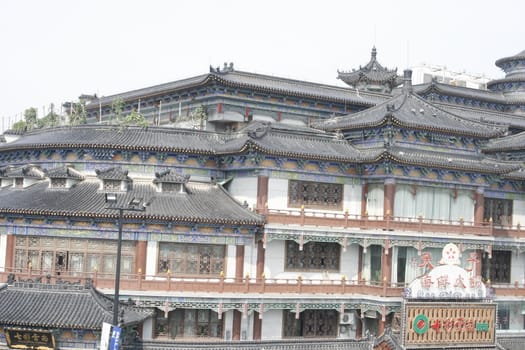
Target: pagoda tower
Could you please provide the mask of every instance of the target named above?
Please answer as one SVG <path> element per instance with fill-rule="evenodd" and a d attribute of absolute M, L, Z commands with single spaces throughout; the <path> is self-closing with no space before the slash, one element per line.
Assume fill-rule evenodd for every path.
<path fill-rule="evenodd" d="M 392 70 L 383 67 L 377 60 L 377 51 L 374 45 L 372 49 L 371 58 L 369 62 L 363 67 L 360 66 L 358 70 L 353 69 L 351 72 L 338 71 L 338 78 L 353 88 L 363 91 L 386 93 L 390 93 L 394 88 L 402 83 L 402 78 L 397 73 L 397 68 Z"/>

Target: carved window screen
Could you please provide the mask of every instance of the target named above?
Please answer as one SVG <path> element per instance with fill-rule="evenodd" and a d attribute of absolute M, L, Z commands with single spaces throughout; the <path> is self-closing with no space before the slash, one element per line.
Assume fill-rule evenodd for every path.
<path fill-rule="evenodd" d="M 337 311 L 333 310 L 306 310 L 300 313 L 299 319 L 296 319 L 296 314 L 287 310 L 283 310 L 284 314 L 283 337 L 330 337 L 332 338 L 337 336 L 337 332 L 339 316 Z"/>
<path fill-rule="evenodd" d="M 343 205 L 343 184 L 335 184 L 314 182 L 291 180 L 290 179 L 288 189 L 288 207 L 301 207 L 313 209 L 324 209 L 341 210 Z"/>
<path fill-rule="evenodd" d="M 485 255 L 482 260 L 483 268 L 482 266 L 483 276 L 486 279 L 490 279 L 491 283 L 510 283 L 511 267 L 511 251 L 501 251 L 493 250 L 491 260 Z"/>
<path fill-rule="evenodd" d="M 160 243 L 160 250 L 158 268 L 159 273 L 165 273 L 169 270 L 171 274 L 190 275 L 218 275 L 225 269 L 225 257 L 226 249 L 224 245 L 189 244 L 171 243 Z"/>
<path fill-rule="evenodd" d="M 495 225 L 510 226 L 512 225 L 512 219 L 513 205 L 512 200 L 507 199 L 485 198 L 484 201 L 484 216 L 483 218 L 485 222 L 489 222 L 491 219 Z"/>
<path fill-rule="evenodd" d="M 303 245 L 302 250 L 300 249 L 300 245 L 293 241 L 286 241 L 286 251 L 285 270 L 298 271 L 323 271 L 338 272 L 340 263 L 340 245 L 336 243 L 318 242 L 310 242 Z"/>

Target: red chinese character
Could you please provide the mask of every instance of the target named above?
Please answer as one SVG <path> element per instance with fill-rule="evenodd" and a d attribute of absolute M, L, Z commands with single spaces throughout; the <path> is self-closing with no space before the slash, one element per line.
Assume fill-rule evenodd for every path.
<path fill-rule="evenodd" d="M 459 317 L 459 319 L 458 317 L 455 323 L 455 327 L 458 331 L 462 331 L 463 328 L 465 323 L 463 318 Z"/>
<path fill-rule="evenodd" d="M 465 321 L 465 328 L 467 332 L 474 332 L 475 328 L 475 324 L 473 320 L 471 319 L 469 319 Z"/>
<path fill-rule="evenodd" d="M 433 331 L 439 332 L 441 327 L 441 321 L 439 320 L 434 320 L 432 324 L 431 323 L 430 327 L 435 330 Z"/>
<path fill-rule="evenodd" d="M 454 287 L 462 288 L 465 289 L 466 287 L 466 285 L 465 285 L 463 277 L 460 275 L 459 275 L 456 280 L 455 285 L 454 283 Z"/>
<path fill-rule="evenodd" d="M 470 288 L 479 288 L 481 287 L 481 283 L 480 276 L 472 276 L 474 277 L 470 277 L 469 280 Z"/>
<path fill-rule="evenodd" d="M 449 332 L 453 329 L 454 325 L 454 320 L 452 319 L 445 319 L 443 322 L 443 328 L 448 332 Z"/>
<path fill-rule="evenodd" d="M 425 276 L 421 277 L 420 281 L 422 288 L 427 289 L 428 289 L 432 286 L 433 282 L 431 281 L 431 277 L 427 275 L 423 275 Z"/>
<path fill-rule="evenodd" d="M 448 275 L 443 275 L 437 278 L 438 288 L 441 289 L 447 289 L 448 285 L 450 284 L 448 281 Z"/>

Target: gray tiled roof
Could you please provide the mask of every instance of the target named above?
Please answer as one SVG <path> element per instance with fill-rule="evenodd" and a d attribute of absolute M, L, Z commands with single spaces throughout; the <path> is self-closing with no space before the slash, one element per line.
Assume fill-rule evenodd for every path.
<path fill-rule="evenodd" d="M 358 93 L 353 89 L 315 83 L 254 73 L 232 70 L 226 72 L 215 72 L 194 77 L 127 92 L 92 100 L 88 105 L 88 108 L 98 108 L 99 104 L 110 104 L 115 99 L 132 100 L 160 94 L 175 90 L 191 88 L 191 87 L 205 84 L 211 81 L 215 81 L 227 85 L 247 88 L 291 95 L 325 99 L 328 100 L 344 102 L 369 106 L 373 105 L 385 99 L 385 95 L 370 93 Z"/>
<path fill-rule="evenodd" d="M 515 55 L 502 58 L 499 59 L 495 61 L 496 66 L 501 67 L 502 65 L 503 64 L 509 61 L 520 60 L 521 60 L 525 59 L 525 50 L 524 50 L 519 53 Z"/>
<path fill-rule="evenodd" d="M 47 169 L 45 171 L 46 176 L 50 178 L 60 178 L 73 179 L 80 180 L 84 179 L 84 176 L 73 168 L 69 166 L 63 166 L 55 168 Z"/>
<path fill-rule="evenodd" d="M 96 169 L 95 171 L 97 175 L 98 178 L 105 180 L 115 180 L 128 181 L 132 180 L 128 177 L 128 170 L 123 169 L 119 167 L 109 167 L 111 168 L 103 169 Z"/>
<path fill-rule="evenodd" d="M 187 152 L 199 154 L 213 154 L 217 138 L 217 134 L 201 131 L 193 131 L 186 129 L 180 129 L 157 127 L 142 128 L 138 127 L 120 128 L 113 126 L 84 125 L 73 127 L 60 127 L 29 132 L 13 142 L 5 144 L 0 144 L 0 151 L 16 149 L 17 150 L 30 149 L 34 150 L 50 148 L 90 148 L 99 149 L 110 148 L 124 150 L 134 150 L 160 152 L 170 151 L 175 152 Z"/>
<path fill-rule="evenodd" d="M 449 104 L 437 103 L 433 102 L 434 105 L 453 114 L 457 115 L 470 120 L 486 123 L 490 123 L 494 125 L 514 127 L 514 128 L 525 129 L 525 118 L 517 114 L 497 112 L 482 109 L 478 109 Z"/>
<path fill-rule="evenodd" d="M 316 126 L 325 130 L 341 130 L 358 129 L 370 127 L 375 127 L 386 123 L 388 118 L 391 117 L 393 123 L 404 127 L 450 134 L 467 135 L 477 137 L 486 138 L 501 135 L 507 129 L 504 127 L 498 127 L 491 125 L 466 119 L 448 112 L 428 102 L 415 94 L 404 91 L 402 93 L 381 104 L 363 111 L 343 116 L 333 118 L 329 120 L 317 123 Z"/>
<path fill-rule="evenodd" d="M 51 328 L 100 330 L 103 322 L 112 323 L 112 308 L 113 300 L 105 296 L 93 288 L 89 287 L 32 283 L 16 283 L 12 286 L 4 285 L 0 290 L 0 324 L 9 326 Z M 153 315 L 152 310 L 141 309 L 127 305 L 121 304 L 121 308 L 124 312 L 124 325 L 138 323 Z"/>
<path fill-rule="evenodd" d="M 525 150 L 525 131 L 520 133 L 495 139 L 491 139 L 483 149 L 484 152 L 488 152 L 493 153 L 491 152 L 512 151 L 521 151 Z"/>
<path fill-rule="evenodd" d="M 496 103 L 499 104 L 505 104 L 508 102 L 502 93 L 485 90 L 463 87 L 450 85 L 450 84 L 441 83 L 433 81 L 429 83 L 414 85 L 414 92 L 420 95 L 426 94 L 434 91 L 445 95 L 454 96 Z"/>
<path fill-rule="evenodd" d="M 221 186 L 207 183 L 190 182 L 186 184 L 187 193 L 165 192 L 156 192 L 156 185 L 139 183 L 133 185 L 131 191 L 118 193 L 119 203 L 128 203 L 134 198 L 140 198 L 151 203 L 144 212 L 125 212 L 125 217 L 131 217 L 155 220 L 235 225 L 239 224 L 260 225 L 264 222 L 264 218 L 244 208 L 229 195 Z M 22 189 L 8 187 L 0 188 L 0 213 L 9 214 L 19 214 L 49 216 L 102 217 L 100 218 L 117 217 L 116 211 L 108 210 L 105 201 L 105 192 L 99 190 L 99 180 L 93 179 L 87 179 L 70 188 L 57 190 L 49 187 L 47 179 Z"/>
<path fill-rule="evenodd" d="M 291 157 L 358 162 L 369 161 L 376 158 L 379 154 L 373 155 L 366 153 L 360 151 L 345 140 L 339 140 L 332 134 L 328 134 L 322 131 L 308 128 L 295 128 L 295 130 L 276 124 L 272 124 L 260 122 L 255 122 L 242 129 L 237 132 L 223 144 L 218 146 L 217 151 L 220 153 L 238 153 L 250 148 L 257 150 L 263 153 L 284 157 Z"/>
<path fill-rule="evenodd" d="M 22 177 L 26 178 L 39 179 L 43 179 L 45 174 L 39 167 L 32 165 L 27 165 L 19 167 L 10 167 L 12 166 L 5 167 L 1 173 L 3 177 L 12 178 Z"/>
<path fill-rule="evenodd" d="M 373 47 L 370 61 L 363 67 L 359 67 L 359 69 L 350 72 L 338 71 L 338 79 L 343 80 L 346 84 L 354 85 L 361 80 L 383 83 L 384 82 L 392 81 L 394 86 L 401 84 L 401 77 L 397 75 L 397 69 L 390 70 L 380 64 L 377 60 L 377 52 L 375 47 Z"/>
<path fill-rule="evenodd" d="M 190 174 L 182 175 L 175 172 L 171 169 L 165 171 L 156 173 L 155 176 L 154 183 L 184 183 L 184 184 L 188 182 L 190 178 Z"/>
<path fill-rule="evenodd" d="M 496 160 L 483 155 L 466 155 L 458 153 L 442 153 L 431 150 L 420 149 L 415 147 L 408 148 L 393 147 L 389 149 L 389 154 L 391 158 L 400 163 L 411 164 L 417 164 L 434 167 L 448 169 L 473 171 L 485 173 L 500 174 L 505 174 L 520 169 L 521 165 L 520 162 L 508 162 Z"/>

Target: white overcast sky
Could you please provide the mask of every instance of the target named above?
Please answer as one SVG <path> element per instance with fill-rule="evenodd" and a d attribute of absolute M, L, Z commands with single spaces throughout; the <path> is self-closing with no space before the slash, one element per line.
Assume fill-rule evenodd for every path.
<path fill-rule="evenodd" d="M 350 1 L 276 0 L 169 1 L 153 0 L 145 1 L 1 0 L 0 5 L 0 119 L 0 128 L 7 127 L 7 121 L 30 107 L 37 107 L 41 116 L 43 106 L 76 100 L 80 94 L 96 93 L 103 96 L 207 73 L 210 66 L 222 66 L 223 62 L 234 62 L 236 69 L 340 86 L 336 70 L 349 70 L 368 63 L 372 46 L 377 46 L 379 62 L 389 68 L 397 68 L 400 73 L 407 67 L 423 63 L 447 66 L 451 70 L 485 74 L 492 78 L 501 78 L 504 74 L 493 64 L 496 59 L 513 55 L 525 50 L 525 1 L 453 0 L 413 0 Z"/>

